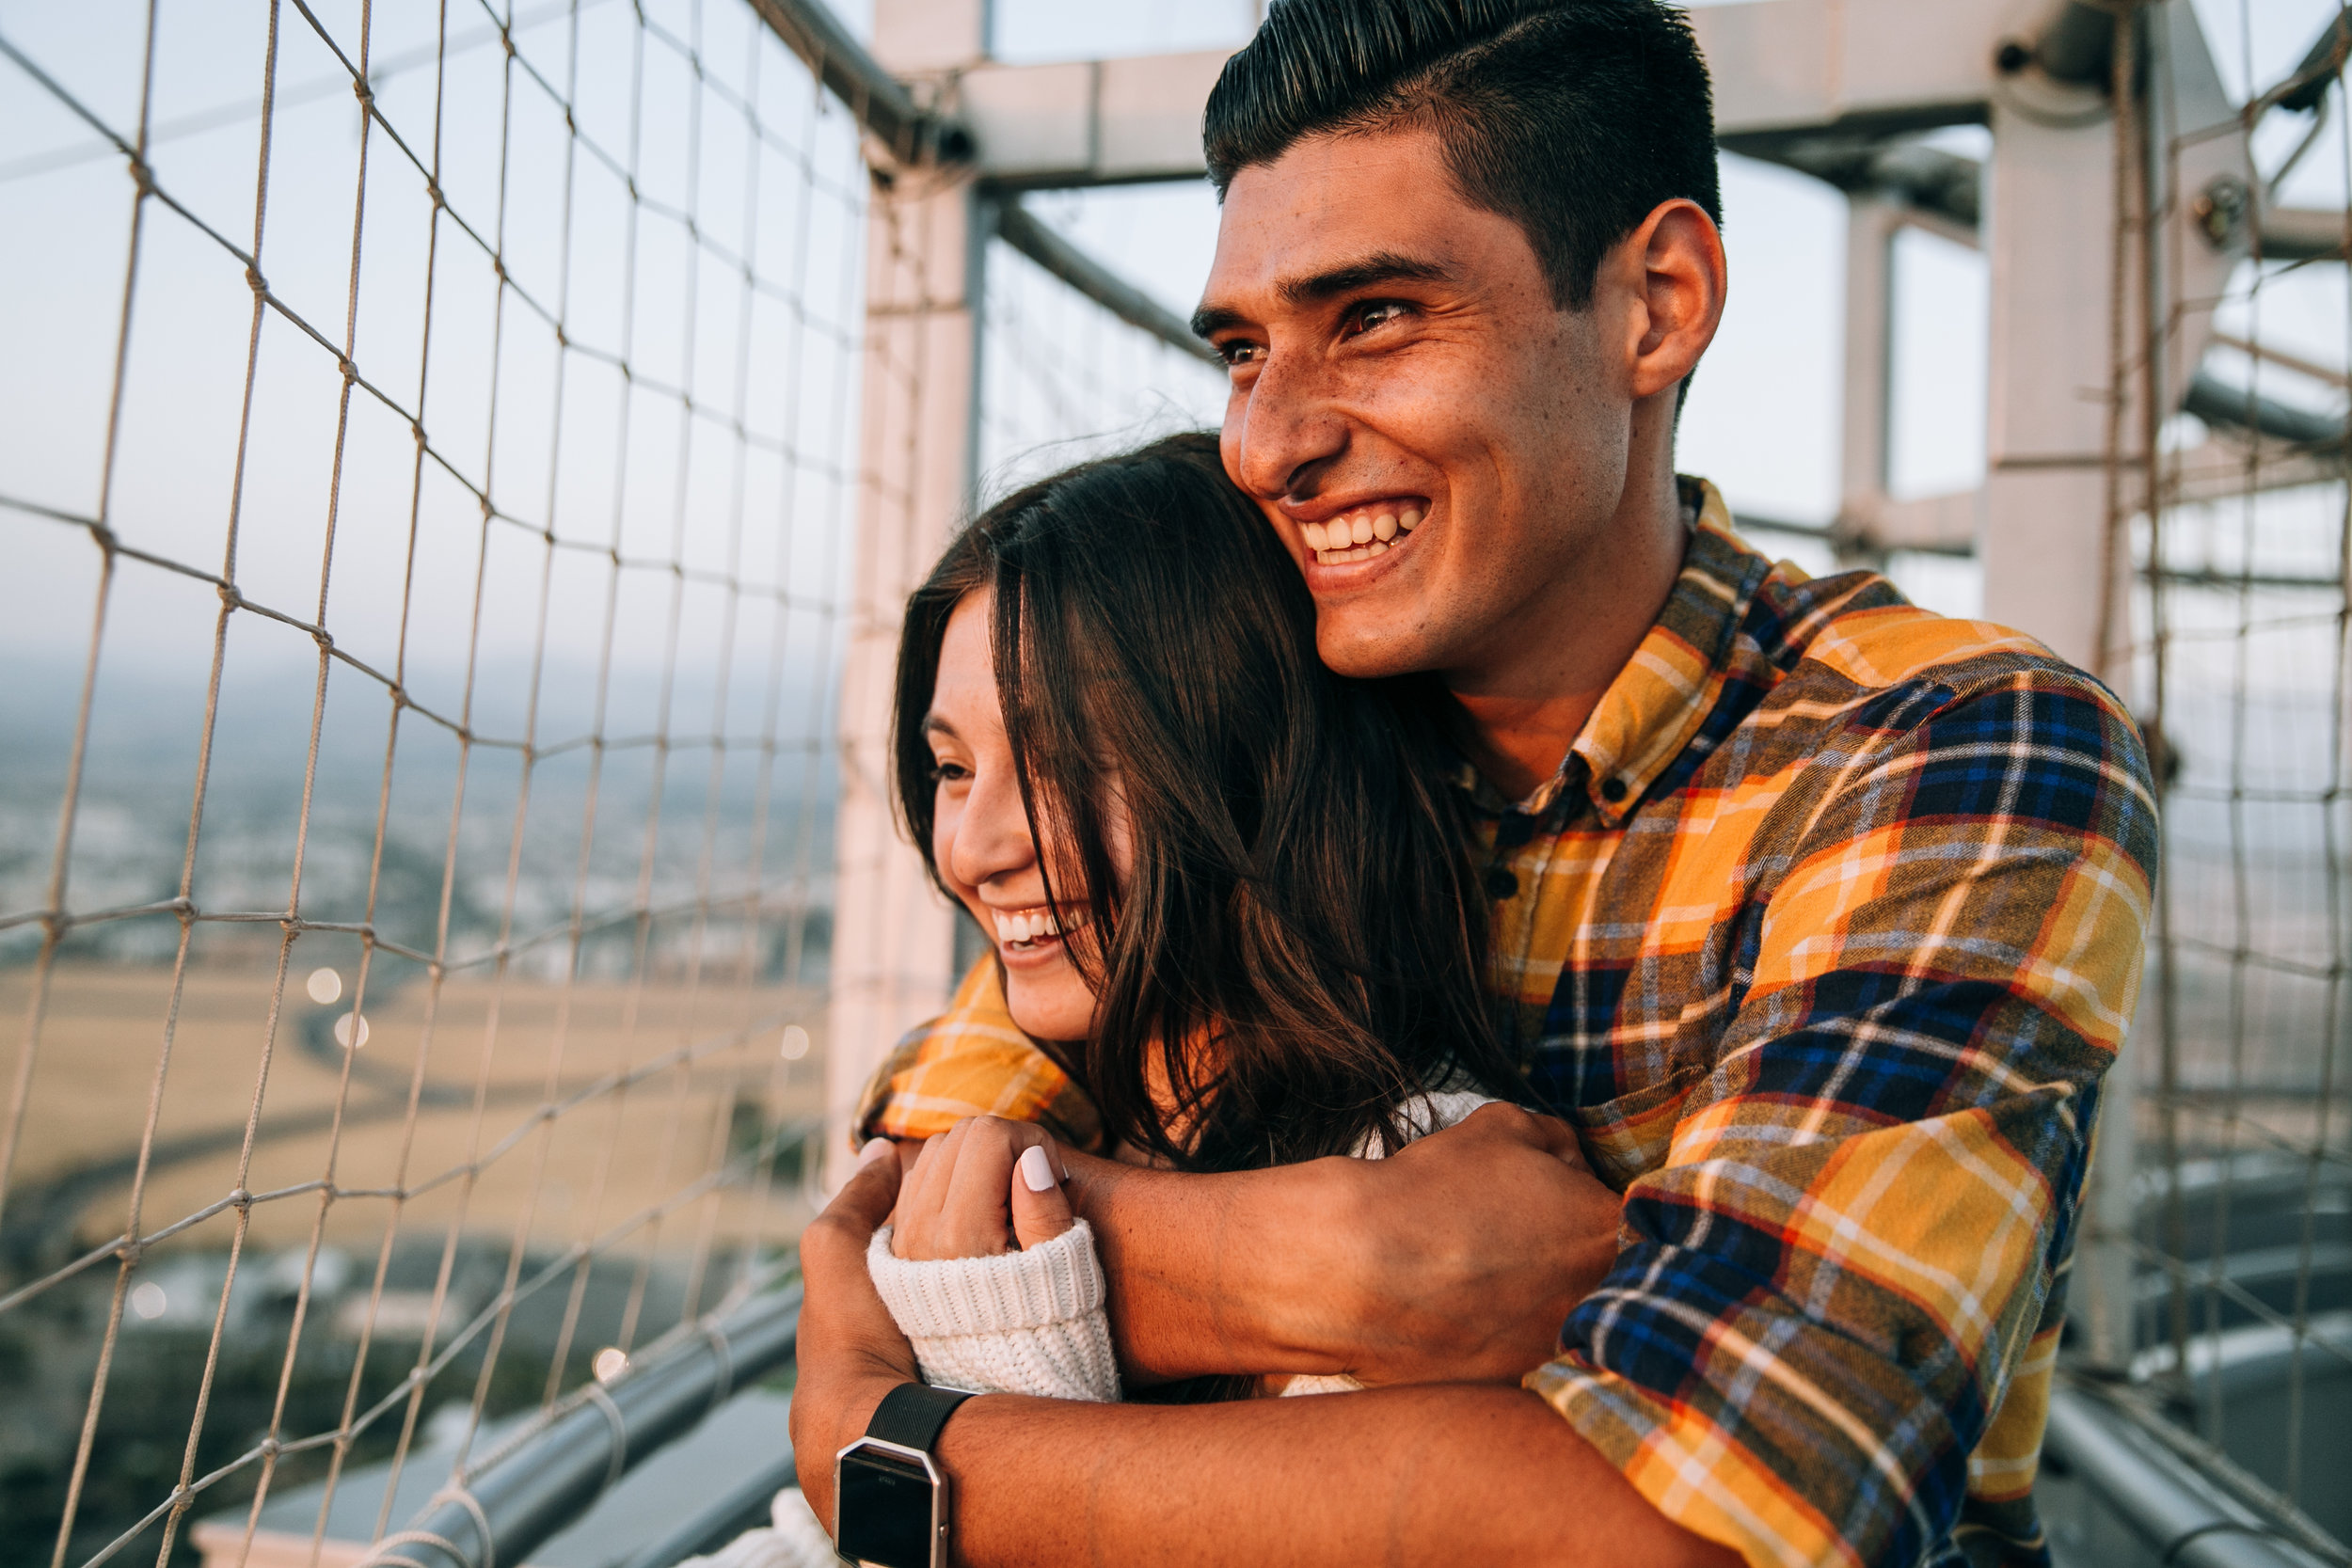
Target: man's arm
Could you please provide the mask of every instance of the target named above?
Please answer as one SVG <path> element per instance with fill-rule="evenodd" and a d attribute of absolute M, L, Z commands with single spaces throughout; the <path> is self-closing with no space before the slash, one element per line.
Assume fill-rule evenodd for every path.
<path fill-rule="evenodd" d="M 1811 765 L 1835 773 L 1835 788 L 1788 789 L 1745 860 L 1774 868 L 1733 939 L 1730 1014 L 1711 1069 L 1681 1101 L 1664 1164 L 1634 1179 L 1625 1195 L 1626 1247 L 1611 1275 L 1566 1321 L 1562 1355 L 1529 1383 L 1671 1515 L 1763 1562 L 1915 1562 L 1947 1541 L 1971 1503 L 1980 1525 L 2030 1491 L 2049 1370 L 2026 1352 L 2056 1338 L 2045 1318 L 2067 1255 L 2102 1076 L 2121 1043 L 2136 994 L 2154 859 L 2153 804 L 2137 733 L 2101 688 L 2045 658 L 2021 658 L 1961 691 L 1924 678 L 1851 710 L 1850 728 Z"/>
<path fill-rule="evenodd" d="M 1073 1169 L 1081 1211 L 1094 1227 L 1117 1306 L 1112 1320 L 1123 1364 L 1144 1381 L 1216 1372 L 1345 1372 L 1372 1385 L 1422 1382 L 1517 1381 L 1554 1353 L 1560 1323 L 1614 1263 L 1619 1236 L 1620 1199 L 1586 1170 L 1573 1132 L 1563 1122 L 1493 1105 L 1379 1162 L 1338 1159 L 1207 1178 L 1089 1162 Z"/>
<path fill-rule="evenodd" d="M 1539 1400 L 1514 1388 L 1441 1386 L 1184 1407 L 1089 1405 L 992 1394 L 967 1402 L 948 1424 L 937 1455 L 954 1482 L 957 1559 L 970 1564 L 1274 1562 L 1737 1563 L 1738 1558 L 1666 1521 Z M 896 1195 L 898 1161 L 886 1157 L 865 1166 L 803 1238 L 806 1292 L 792 1425 L 803 1488 L 821 1519 L 832 1520 L 832 1455 L 861 1433 L 883 1392 L 913 1375 L 913 1357 L 865 1274 L 865 1246 Z"/>
<path fill-rule="evenodd" d="M 1551 1354 L 1560 1321 L 1607 1271 L 1617 1250 L 1618 1196 L 1588 1174 L 1573 1132 L 1563 1123 L 1493 1106 L 1381 1162 L 1329 1160 L 1266 1171 L 1199 1177 L 1078 1157 L 1100 1143 L 1100 1117 L 1060 1067 L 1020 1033 L 1006 1010 L 993 956 L 967 973 L 947 1013 L 911 1034 L 867 1087 L 857 1119 L 860 1134 L 920 1143 L 970 1117 L 991 1117 L 987 1136 L 1026 1144 L 1039 1124 L 1053 1134 L 1074 1173 L 1073 1198 L 1092 1227 L 1120 1309 L 1115 1318 L 1123 1371 L 1144 1385 L 1206 1373 L 1347 1372 L 1369 1384 L 1518 1378 Z"/>
<path fill-rule="evenodd" d="M 1562 1122 L 1495 1104 L 1379 1162 L 1335 1158 L 1265 1170 L 1214 1175 L 1176 1174 L 1066 1153 L 1074 1204 L 1092 1227 L 1117 1306 L 1112 1321 L 1122 1370 L 1143 1385 L 1210 1373 L 1348 1373 L 1368 1384 L 1518 1381 L 1554 1354 L 1559 1324 L 1611 1268 L 1618 1251 L 1620 1199 L 1586 1170 L 1573 1132 Z M 1025 1146 L 1038 1132 L 1007 1120 L 967 1122 L 966 1137 Z"/>

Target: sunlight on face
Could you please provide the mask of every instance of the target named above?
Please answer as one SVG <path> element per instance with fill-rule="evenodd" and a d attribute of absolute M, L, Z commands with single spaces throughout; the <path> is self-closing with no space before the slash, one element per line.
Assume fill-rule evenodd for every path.
<path fill-rule="evenodd" d="M 1522 228 L 1462 197 L 1434 133 L 1410 131 L 1302 140 L 1271 163 L 1241 169 L 1228 190 L 1201 319 L 1233 369 L 1222 442 L 1228 472 L 1264 507 L 1317 600 L 1319 651 L 1332 669 L 1352 675 L 1470 671 L 1548 630 L 1539 613 L 1546 589 L 1591 566 L 1596 543 L 1624 490 L 1630 400 L 1602 343 L 1626 333 L 1626 304 L 1603 293 L 1599 309 L 1563 311 Z"/>
<path fill-rule="evenodd" d="M 1089 916 L 1082 901 L 1064 884 L 1058 908 L 1047 904 L 1037 847 L 1024 809 L 993 668 L 990 626 L 991 595 L 982 591 L 967 596 L 953 611 L 944 639 L 932 704 L 925 721 L 936 769 L 933 856 L 943 879 L 989 937 L 1003 967 L 1009 1012 L 1024 1032 L 1038 1039 L 1071 1040 L 1086 1037 L 1094 1023 L 1096 1000 L 1069 957 L 1064 933 L 1080 931 Z"/>

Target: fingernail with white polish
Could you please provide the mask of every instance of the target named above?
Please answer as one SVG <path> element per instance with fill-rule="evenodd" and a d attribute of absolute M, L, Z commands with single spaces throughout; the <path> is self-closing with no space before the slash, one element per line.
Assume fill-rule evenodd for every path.
<path fill-rule="evenodd" d="M 891 1149 L 892 1144 L 889 1138 L 876 1138 L 866 1143 L 858 1151 L 857 1164 L 862 1168 L 881 1158 Z"/>
<path fill-rule="evenodd" d="M 1024 1181 L 1032 1192 L 1041 1193 L 1050 1189 L 1057 1183 L 1045 1148 L 1034 1145 L 1023 1153 L 1018 1163 Z"/>

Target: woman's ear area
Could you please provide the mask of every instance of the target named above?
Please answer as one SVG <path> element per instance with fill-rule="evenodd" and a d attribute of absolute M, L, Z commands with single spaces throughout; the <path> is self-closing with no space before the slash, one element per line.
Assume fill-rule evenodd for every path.
<path fill-rule="evenodd" d="M 1603 259 L 1596 293 L 1613 282 L 1625 293 L 1632 341 L 1631 392 L 1637 401 L 1673 388 L 1692 372 L 1719 328 L 1727 297 L 1727 263 L 1718 227 L 1702 207 L 1686 198 L 1673 198 L 1661 204 Z"/>

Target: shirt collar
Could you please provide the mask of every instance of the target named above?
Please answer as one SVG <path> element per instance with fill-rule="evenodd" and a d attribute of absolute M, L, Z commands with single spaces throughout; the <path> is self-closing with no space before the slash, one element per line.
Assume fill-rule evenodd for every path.
<path fill-rule="evenodd" d="M 1756 590 L 1772 567 L 1771 562 L 1737 537 L 1722 494 L 1706 480 L 1679 479 L 1687 515 L 1696 513 L 1681 570 L 1659 618 L 1588 717 L 1557 773 L 1514 809 L 1534 816 L 1549 811 L 1567 789 L 1580 784 L 1603 823 L 1614 827 L 1695 736 L 1718 700 L 1729 669 L 1731 649 Z M 1485 800 L 1494 793 L 1482 783 L 1477 793 Z"/>

